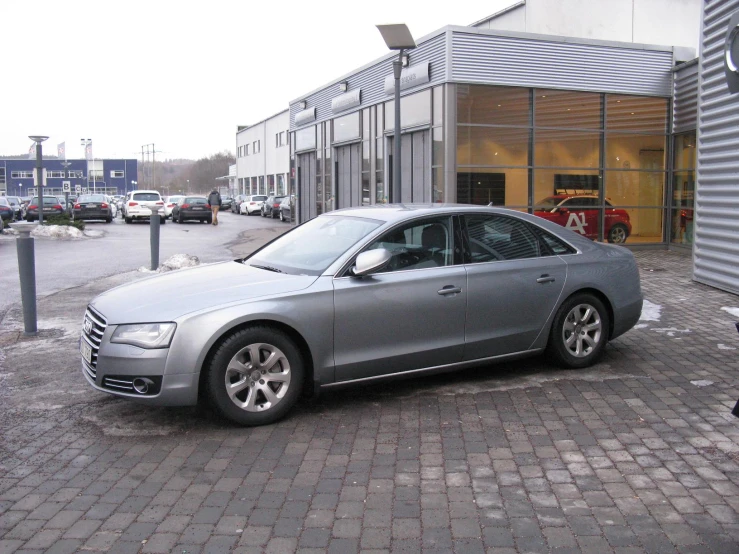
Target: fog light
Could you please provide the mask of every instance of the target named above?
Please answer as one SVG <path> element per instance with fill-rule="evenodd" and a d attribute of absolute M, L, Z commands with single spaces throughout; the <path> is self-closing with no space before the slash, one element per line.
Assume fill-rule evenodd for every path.
<path fill-rule="evenodd" d="M 139 377 L 134 379 L 132 383 L 135 391 L 140 394 L 146 394 L 149 392 L 150 388 L 154 386 L 155 384 L 151 379 Z"/>

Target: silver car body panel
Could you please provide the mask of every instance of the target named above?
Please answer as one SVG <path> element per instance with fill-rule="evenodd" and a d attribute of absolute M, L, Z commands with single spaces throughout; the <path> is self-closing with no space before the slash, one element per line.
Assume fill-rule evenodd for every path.
<path fill-rule="evenodd" d="M 384 223 L 336 259 L 320 277 L 275 273 L 236 262 L 223 262 L 148 278 L 104 292 L 89 304 L 106 318 L 108 325 L 99 352 L 95 388 L 155 405 L 188 405 L 197 402 L 198 377 L 214 344 L 241 326 L 257 323 L 276 324 L 300 336 L 309 348 L 316 387 L 463 367 L 540 352 L 545 347 L 556 309 L 569 296 L 586 288 L 602 296 L 613 310 L 613 338 L 634 326 L 641 312 L 642 301 L 637 268 L 631 251 L 619 246 L 599 244 L 536 216 L 503 209 L 471 206 L 435 205 L 431 206 L 381 206 L 338 210 L 319 217 L 347 216 L 380 220 Z M 497 213 L 515 216 L 554 234 L 572 247 L 574 253 L 566 255 L 390 272 L 358 278 L 342 276 L 359 252 L 396 225 L 419 218 L 472 213 Z M 112 343 L 108 340 L 119 324 L 174 321 L 177 325 L 170 347 L 153 351 Z M 156 396 L 139 396 L 101 388 L 103 375 L 135 375 L 138 370 L 163 376 L 162 389 Z M 445 287 L 460 288 L 452 294 L 442 293 Z M 502 331 L 498 327 L 513 322 L 513 328 Z M 538 282 L 542 276 L 555 278 Z"/>

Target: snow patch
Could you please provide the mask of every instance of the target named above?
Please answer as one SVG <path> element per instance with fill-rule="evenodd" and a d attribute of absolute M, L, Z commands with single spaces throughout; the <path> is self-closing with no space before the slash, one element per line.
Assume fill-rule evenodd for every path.
<path fill-rule="evenodd" d="M 105 236 L 105 232 L 100 230 L 90 230 L 86 229 L 83 233 L 85 237 L 93 238 L 97 238 Z"/>
<path fill-rule="evenodd" d="M 675 333 L 691 333 L 691 329 L 679 329 L 672 327 L 670 328 L 652 328 L 651 330 L 662 334 L 663 333 L 670 337 L 675 337 Z"/>
<path fill-rule="evenodd" d="M 709 386 L 714 384 L 714 382 L 709 380 L 694 380 L 689 382 L 692 384 L 698 387 L 704 387 Z"/>
<path fill-rule="evenodd" d="M 736 348 L 722 344 L 719 344 L 717 345 L 719 350 L 736 350 Z"/>
<path fill-rule="evenodd" d="M 639 321 L 660 321 L 661 317 L 661 306 L 653 303 L 645 299 L 643 302 L 642 312 L 640 316 Z"/>
<path fill-rule="evenodd" d="M 44 225 L 40 225 L 33 230 L 31 234 L 34 237 L 41 237 L 63 239 L 78 239 L 84 237 L 84 233 L 78 229 L 72 226 Z"/>
<path fill-rule="evenodd" d="M 145 266 L 141 266 L 138 270 L 139 272 L 148 273 L 161 273 L 201 265 L 198 257 L 186 254 L 175 254 L 162 263 L 157 270 L 153 271 Z"/>
<path fill-rule="evenodd" d="M 721 310 L 725 311 L 731 315 L 739 318 L 739 308 L 733 307 L 722 307 Z"/>
<path fill-rule="evenodd" d="M 640 329 L 647 328 L 648 326 L 648 324 L 638 324 L 633 327 L 635 329 Z"/>

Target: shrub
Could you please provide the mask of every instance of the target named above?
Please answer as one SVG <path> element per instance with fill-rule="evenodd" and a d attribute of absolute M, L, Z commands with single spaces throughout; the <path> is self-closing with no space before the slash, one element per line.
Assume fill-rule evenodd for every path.
<path fill-rule="evenodd" d="M 44 225 L 49 225 L 70 226 L 74 227 L 80 230 L 80 231 L 84 231 L 85 227 L 84 221 L 80 220 L 72 220 L 69 215 L 65 214 L 55 215 L 44 218 Z"/>

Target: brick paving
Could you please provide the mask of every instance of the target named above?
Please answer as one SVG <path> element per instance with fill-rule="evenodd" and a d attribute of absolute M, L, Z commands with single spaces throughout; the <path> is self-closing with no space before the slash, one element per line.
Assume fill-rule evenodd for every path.
<path fill-rule="evenodd" d="M 660 321 L 648 321 L 612 343 L 599 366 L 583 371 L 557 371 L 538 358 L 450 374 L 324 394 L 317 401 L 303 401 L 288 419 L 271 426 L 249 429 L 235 427 L 203 409 L 152 409 L 94 393 L 74 394 L 74 387 L 83 386 L 72 341 L 50 334 L 43 344 L 59 351 L 71 381 L 59 407 L 20 403 L 15 395 L 42 387 L 44 364 L 28 364 L 18 370 L 15 361 L 36 355 L 20 337 L 0 340 L 0 400 L 5 406 L 0 417 L 0 553 L 46 552 L 215 552 L 392 552 L 527 553 L 531 552 L 658 553 L 739 553 L 739 422 L 729 414 L 739 394 L 739 339 L 732 316 L 721 307 L 739 307 L 739 297 L 690 282 L 690 258 L 674 252 L 638 251 L 645 299 L 661 307 Z M 64 292 L 46 301 L 64 303 Z"/>

